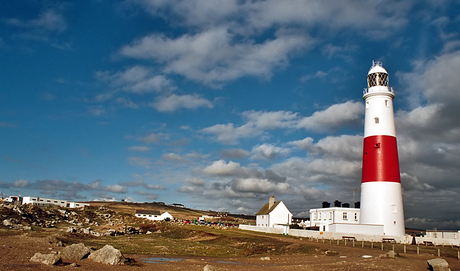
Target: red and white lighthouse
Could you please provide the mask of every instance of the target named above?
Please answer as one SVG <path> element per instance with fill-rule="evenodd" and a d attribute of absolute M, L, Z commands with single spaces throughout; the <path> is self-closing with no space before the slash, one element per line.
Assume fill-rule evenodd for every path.
<path fill-rule="evenodd" d="M 394 117 L 393 100 L 395 96 L 393 89 L 389 87 L 389 78 L 388 73 L 382 66 L 381 62 L 374 62 L 368 73 L 367 79 L 368 83 L 368 88 L 364 90 L 363 99 L 365 102 L 365 122 L 363 152 L 363 160 L 361 194 L 361 224 L 384 225 L 384 235 L 401 236 L 405 234 L 405 230 L 402 195 Z"/>

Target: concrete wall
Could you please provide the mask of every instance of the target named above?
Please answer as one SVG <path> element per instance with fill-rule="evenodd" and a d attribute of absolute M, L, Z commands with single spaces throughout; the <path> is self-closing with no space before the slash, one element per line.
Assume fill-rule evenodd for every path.
<path fill-rule="evenodd" d="M 259 232 L 271 233 L 278 234 L 283 234 L 283 228 L 281 227 L 271 228 L 273 227 L 260 227 L 249 225 L 239 225 L 239 229 L 246 230 L 254 231 Z"/>
<path fill-rule="evenodd" d="M 430 242 L 434 245 L 444 245 L 449 246 L 453 245 L 456 246 L 460 246 L 460 240 L 456 239 L 439 238 L 421 237 L 415 237 L 417 244 L 422 245 L 423 245 L 428 242 L 429 243 Z"/>
<path fill-rule="evenodd" d="M 383 225 L 369 225 L 349 224 L 331 224 L 329 227 L 330 231 L 333 232 L 347 233 L 351 235 L 355 233 L 360 233 L 368 235 L 383 235 Z"/>
<path fill-rule="evenodd" d="M 289 229 L 288 234 L 293 236 L 302 237 L 308 237 L 322 239 L 327 239 L 338 240 L 343 238 L 343 236 L 354 236 L 356 241 L 378 242 L 382 242 L 383 238 L 393 238 L 396 243 L 410 244 L 412 240 L 412 237 L 408 235 L 406 236 L 393 237 L 382 235 L 358 234 L 353 234 L 338 232 L 324 232 L 307 230 Z M 269 233 L 278 234 L 283 234 L 283 228 L 278 228 L 260 227 L 248 225 L 239 225 L 239 229 L 246 230 Z"/>

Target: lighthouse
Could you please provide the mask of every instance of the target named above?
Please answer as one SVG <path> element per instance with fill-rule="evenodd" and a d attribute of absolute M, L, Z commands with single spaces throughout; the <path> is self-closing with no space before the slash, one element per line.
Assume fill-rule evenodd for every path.
<path fill-rule="evenodd" d="M 365 117 L 363 151 L 362 177 L 361 192 L 361 224 L 376 225 L 383 225 L 383 231 L 385 235 L 396 236 L 401 236 L 405 234 L 405 230 L 402 195 L 394 118 L 393 100 L 395 96 L 393 89 L 389 87 L 389 75 L 380 62 L 373 62 L 367 76 L 368 88 L 364 89 L 363 98 L 365 105 Z"/>

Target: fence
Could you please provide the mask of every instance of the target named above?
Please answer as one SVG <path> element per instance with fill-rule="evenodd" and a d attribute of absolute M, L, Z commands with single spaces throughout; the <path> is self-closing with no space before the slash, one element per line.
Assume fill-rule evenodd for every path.
<path fill-rule="evenodd" d="M 425 242 L 422 244 L 419 243 L 425 238 L 417 238 L 418 245 L 410 245 L 411 236 L 407 236 L 398 240 L 391 238 L 382 238 L 382 236 L 357 235 L 349 236 L 345 236 L 341 233 L 324 232 L 314 231 L 289 229 L 289 235 L 304 238 L 311 242 L 324 243 L 328 243 L 332 245 L 338 245 L 367 248 L 370 249 L 379 249 L 385 251 L 393 250 L 395 252 L 399 254 L 404 254 L 408 253 L 415 254 L 429 254 L 436 255 L 439 257 L 447 257 L 460 259 L 460 252 L 459 245 L 450 244 L 446 245 L 442 244 L 438 245 L 432 242 Z M 239 225 L 239 229 L 276 234 L 283 234 L 283 229 L 281 228 L 260 227 L 248 225 Z M 372 237 L 376 239 L 371 239 Z"/>

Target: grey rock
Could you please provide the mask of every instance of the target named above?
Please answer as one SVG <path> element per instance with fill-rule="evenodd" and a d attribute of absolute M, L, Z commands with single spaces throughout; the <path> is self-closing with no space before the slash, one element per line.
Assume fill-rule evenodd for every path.
<path fill-rule="evenodd" d="M 96 262 L 102 263 L 110 265 L 119 265 L 124 264 L 125 259 L 122 253 L 117 249 L 110 245 L 107 245 L 102 248 L 96 251 L 92 252 L 91 253 L 88 257 L 88 259 L 90 259 Z"/>
<path fill-rule="evenodd" d="M 44 254 L 37 252 L 29 261 L 36 262 L 48 265 L 53 265 L 57 264 L 61 262 L 61 257 L 58 255 L 53 253 L 49 254 Z"/>
<path fill-rule="evenodd" d="M 215 266 L 213 266 L 209 264 L 208 264 L 204 267 L 203 271 L 217 271 L 221 269 Z"/>
<path fill-rule="evenodd" d="M 3 220 L 2 224 L 5 226 L 10 227 L 14 226 L 14 224 L 10 219 L 7 219 Z"/>
<path fill-rule="evenodd" d="M 397 254 L 398 253 L 394 253 L 396 252 L 392 250 L 387 253 L 389 259 L 390 258 L 394 258 L 392 259 L 396 258 Z"/>
<path fill-rule="evenodd" d="M 430 270 L 437 271 L 450 271 L 449 265 L 446 260 L 439 258 L 434 258 L 436 259 L 427 260 L 427 263 L 430 269 Z"/>
<path fill-rule="evenodd" d="M 61 253 L 61 258 L 65 261 L 71 262 L 72 261 L 80 260 L 86 257 L 90 254 L 91 250 L 82 243 L 78 243 L 80 244 L 73 244 L 64 248 Z"/>

